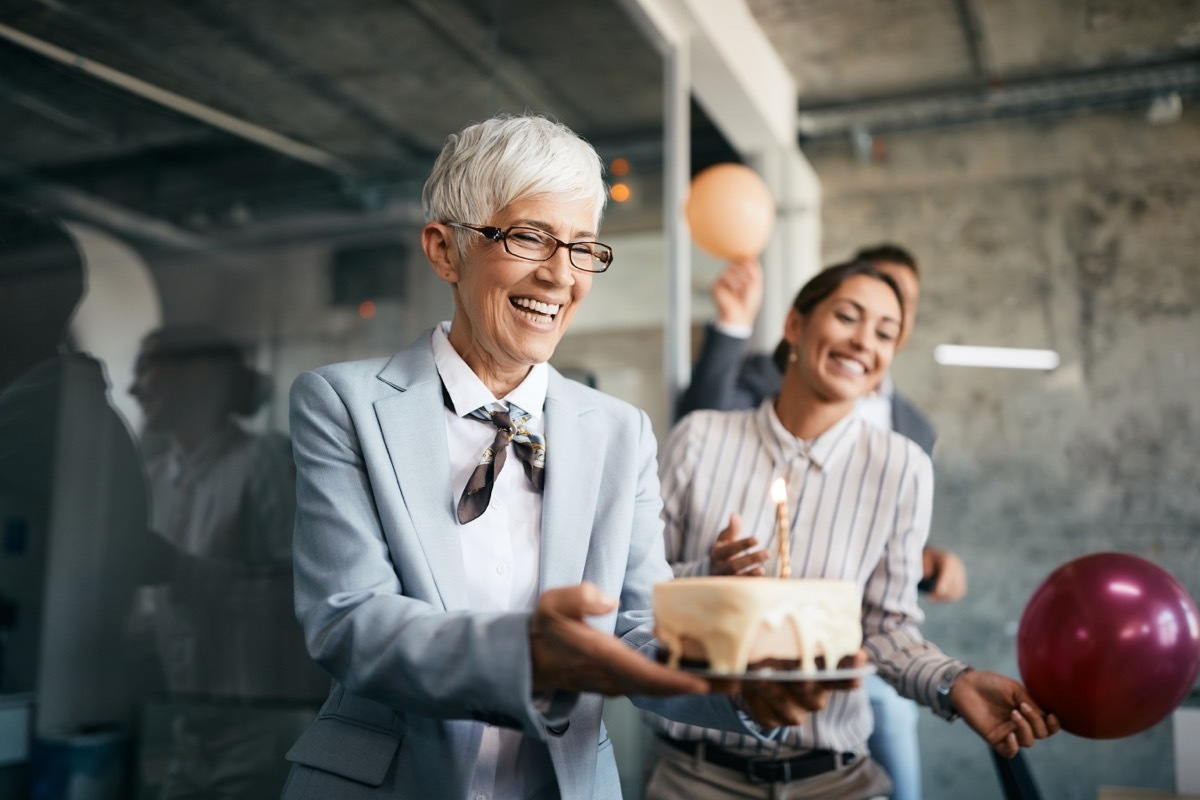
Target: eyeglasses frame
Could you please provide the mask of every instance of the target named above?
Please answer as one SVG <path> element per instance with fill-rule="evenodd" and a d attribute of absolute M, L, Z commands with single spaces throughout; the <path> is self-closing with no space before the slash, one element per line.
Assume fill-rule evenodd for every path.
<path fill-rule="evenodd" d="M 444 223 L 449 226 L 465 229 L 478 233 L 491 241 L 501 243 L 507 253 L 523 260 L 539 263 L 543 263 L 552 259 L 559 249 L 566 248 L 568 252 L 568 260 L 573 268 L 593 274 L 603 274 L 611 265 L 615 255 L 611 246 L 598 241 L 588 241 L 566 242 L 540 229 L 525 225 L 516 225 L 503 229 L 493 226 L 478 226 L 453 221 Z M 508 246 L 508 236 L 514 229 L 524 229 L 534 231 L 553 240 L 557 246 L 545 259 L 539 259 L 513 252 Z M 609 254 L 609 259 L 602 269 L 591 269 L 577 265 L 571 256 L 576 252 L 573 248 L 584 245 L 589 246 L 601 245 Z M 589 260 L 595 264 L 594 256 L 589 255 Z"/>

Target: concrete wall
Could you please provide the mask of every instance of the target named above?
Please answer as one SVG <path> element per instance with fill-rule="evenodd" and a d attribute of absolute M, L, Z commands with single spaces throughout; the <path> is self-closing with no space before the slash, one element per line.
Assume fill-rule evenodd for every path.
<path fill-rule="evenodd" d="M 1200 402 L 1200 271 L 1196 259 L 1200 238 L 1200 115 L 1191 107 L 1175 125 L 1153 126 L 1135 112 L 992 124 L 888 137 L 883 162 L 857 162 L 848 144 L 826 144 L 806 150 L 823 181 L 826 260 L 843 258 L 862 244 L 889 239 L 911 248 L 922 261 L 924 293 L 916 333 L 894 368 L 897 385 L 928 413 L 939 430 L 933 540 L 962 554 L 970 569 L 970 595 L 957 605 L 931 608 L 924 632 L 944 649 L 979 666 L 1017 675 L 1015 637 L 1021 613 L 1032 592 L 1055 566 L 1091 552 L 1117 550 L 1145 557 L 1170 571 L 1195 597 L 1200 596 Z M 1063 734 L 1036 748 L 1028 758 L 1044 798 L 1094 798 L 1100 785 L 1173 788 L 1170 719 L 1124 741 L 1094 741 Z M 960 722 L 950 726 L 924 714 L 921 731 L 928 800 L 1002 797 L 983 744 Z M 941 367 L 931 357 L 939 342 L 1057 349 L 1064 362 L 1052 373 Z"/>

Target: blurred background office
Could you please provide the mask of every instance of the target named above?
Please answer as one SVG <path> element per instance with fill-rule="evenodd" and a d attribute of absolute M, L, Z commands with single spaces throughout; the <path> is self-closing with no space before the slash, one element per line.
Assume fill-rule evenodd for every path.
<path fill-rule="evenodd" d="M 316 712 L 307 688 L 266 693 L 249 678 L 237 692 L 196 677 L 172 687 L 152 623 L 168 586 L 180 563 L 161 510 L 172 501 L 150 487 L 174 446 L 131 388 L 153 331 L 186 331 L 235 345 L 239 367 L 275 388 L 225 420 L 227 435 L 256 449 L 263 497 L 286 479 L 286 389 L 299 371 L 334 361 L 390 353 L 451 311 L 417 246 L 420 187 L 446 134 L 500 110 L 556 116 L 593 142 L 607 163 L 612 193 L 601 236 L 617 251 L 611 280 L 598 284 L 553 362 L 648 410 L 662 441 L 697 338 L 712 313 L 708 287 L 722 265 L 691 245 L 681 209 L 689 178 L 708 164 L 739 160 L 761 173 L 777 203 L 776 229 L 762 256 L 768 298 L 753 337 L 762 350 L 777 341 L 786 299 L 821 265 L 844 259 L 864 242 L 896 241 L 922 256 L 921 326 L 892 369 L 897 382 L 938 428 L 934 533 L 971 568 L 971 591 L 961 603 L 929 611 L 928 636 L 977 665 L 1016 675 L 1015 632 L 1026 599 L 1056 564 L 1092 552 L 1120 549 L 1155 561 L 1200 596 L 1200 356 L 1200 196 L 1200 4 L 1183 0 L 598 0 L 588 3 L 397 0 L 130 3 L 117 0 L 10 0 L 0 6 L 0 199 L 59 221 L 82 270 L 79 304 L 41 352 L 77 365 L 40 412 L 52 439 L 39 452 L 43 503 L 30 509 L 29 458 L 3 446 L 0 493 L 0 797 L 24 797 L 36 783 L 53 797 L 122 785 L 119 796 L 239 796 L 172 780 L 188 771 L 179 749 L 237 718 L 247 763 L 282 760 L 290 731 Z M 1173 791 L 1181 750 L 1170 719 L 1128 740 L 1095 741 L 1062 734 L 1027 759 L 1043 797 L 1094 798 L 1116 786 Z M 985 752 L 958 729 L 921 715 L 924 794 L 932 800 L 1004 797 Z M 618 700 L 608 713 L 628 798 L 638 798 L 646 731 Z M 1041 369 L 955 366 L 941 345 L 985 345 L 1054 353 Z M 282 557 L 262 522 L 252 560 L 199 573 L 232 588 L 254 571 L 263 594 Z M 87 570 L 114 540 L 139 543 L 125 573 L 110 581 Z M 115 675 L 120 662 L 144 677 L 119 700 L 100 683 L 79 681 L 96 664 Z M 13 286 L 26 278 L 0 271 L 0 317 L 38 320 Z M 238 670 L 236 636 L 217 636 L 201 647 L 229 676 Z M 7 362 L 33 339 L 28 320 L 0 341 Z M 90 513 L 108 490 L 124 493 L 119 515 Z M 98 581 L 108 592 L 88 624 L 69 610 L 87 607 Z M 286 609 L 265 601 L 282 639 L 296 626 Z M 206 728 L 196 709 L 228 710 Z M 97 452 L 137 468 L 114 471 Z"/>

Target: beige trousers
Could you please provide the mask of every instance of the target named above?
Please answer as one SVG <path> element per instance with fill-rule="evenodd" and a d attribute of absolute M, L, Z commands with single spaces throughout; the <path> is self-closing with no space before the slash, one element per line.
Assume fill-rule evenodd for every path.
<path fill-rule="evenodd" d="M 892 785 L 883 769 L 868 757 L 861 758 L 850 766 L 810 778 L 783 783 L 751 783 L 741 773 L 708 763 L 698 755 L 691 756 L 656 740 L 654 745 L 657 761 L 650 773 L 644 800 L 872 800 L 889 797 Z"/>

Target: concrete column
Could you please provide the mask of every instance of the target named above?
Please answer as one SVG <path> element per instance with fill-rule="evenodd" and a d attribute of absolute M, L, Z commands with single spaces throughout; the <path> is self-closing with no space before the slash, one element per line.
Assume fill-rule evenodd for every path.
<path fill-rule="evenodd" d="M 777 225 L 763 258 L 767 299 L 755 331 L 756 345 L 767 348 L 777 343 L 790 299 L 801 284 L 820 267 L 820 183 L 800 150 L 795 126 L 797 87 L 785 66 L 744 2 L 733 0 L 623 0 L 631 17 L 661 49 L 667 64 L 667 104 L 666 225 L 671 267 L 667 352 L 667 377 L 672 396 L 687 379 L 689 340 L 682 332 L 687 330 L 690 261 L 676 236 L 687 236 L 681 211 L 686 185 L 678 196 L 678 158 L 687 158 L 686 152 L 671 152 L 682 144 L 669 131 L 679 123 L 679 110 L 689 90 L 737 152 L 759 172 L 772 192 L 778 211 Z"/>
<path fill-rule="evenodd" d="M 821 268 L 820 185 L 807 162 L 788 149 L 773 148 L 758 152 L 749 161 L 768 185 L 777 207 L 775 225 L 762 260 L 764 271 L 764 304 L 756 323 L 753 336 L 755 350 L 771 351 L 779 341 L 787 312 L 798 289 Z"/>
<path fill-rule="evenodd" d="M 673 409 L 677 397 L 690 382 L 691 356 L 691 245 L 683 211 L 690 175 L 690 48 L 687 40 L 681 40 L 665 55 L 664 196 L 664 218 L 668 258 L 668 303 L 664 342 L 665 350 L 664 356 L 668 401 Z"/>

